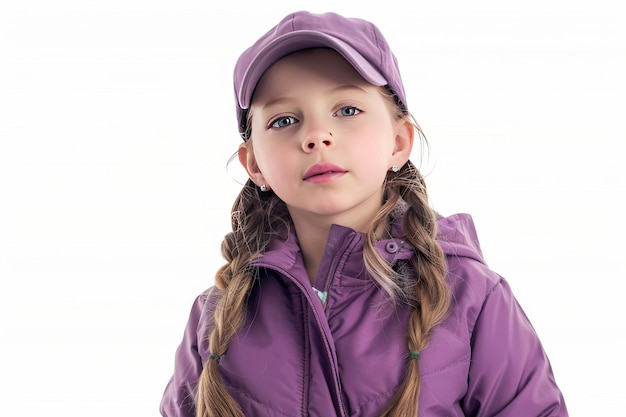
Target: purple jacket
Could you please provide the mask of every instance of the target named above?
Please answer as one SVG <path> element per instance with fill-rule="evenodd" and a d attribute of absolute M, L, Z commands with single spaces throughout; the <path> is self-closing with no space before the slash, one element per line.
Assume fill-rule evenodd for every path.
<path fill-rule="evenodd" d="M 250 294 L 246 326 L 234 340 L 219 366 L 226 385 L 248 417 L 339 416 L 376 417 L 392 397 L 403 377 L 409 359 L 405 341 L 410 307 L 401 306 L 392 311 L 381 307 L 385 296 L 364 271 L 362 256 L 364 235 L 342 226 L 332 226 L 315 287 L 326 293 L 325 304 L 310 286 L 296 239 L 293 235 L 287 242 L 275 242 L 257 262 L 261 276 Z M 419 417 L 491 416 L 506 417 L 567 416 L 566 406 L 538 337 L 513 295 L 506 281 L 487 267 L 483 259 L 470 215 L 458 214 L 439 221 L 439 242 L 447 257 L 447 278 L 452 290 L 452 306 L 447 319 L 434 330 L 430 343 L 421 354 L 420 364 L 422 376 Z M 211 289 L 195 300 L 181 345 L 177 348 L 174 375 L 167 385 L 161 404 L 162 416 L 194 417 L 193 393 L 202 368 L 210 353 L 206 338 L 206 327 L 211 315 Z M 410 257 L 412 249 L 401 240 L 399 227 L 394 227 L 394 239 L 379 242 L 378 249 L 389 262 Z"/>

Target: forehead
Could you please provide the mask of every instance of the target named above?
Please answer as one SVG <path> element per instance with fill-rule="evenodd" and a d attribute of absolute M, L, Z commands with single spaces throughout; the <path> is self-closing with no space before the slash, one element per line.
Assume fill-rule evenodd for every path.
<path fill-rule="evenodd" d="M 276 62 L 264 73 L 256 87 L 252 99 L 252 106 L 258 101 L 269 95 L 285 94 L 301 85 L 316 82 L 339 85 L 372 86 L 336 51 L 326 48 L 315 48 L 300 51 L 287 55 Z"/>

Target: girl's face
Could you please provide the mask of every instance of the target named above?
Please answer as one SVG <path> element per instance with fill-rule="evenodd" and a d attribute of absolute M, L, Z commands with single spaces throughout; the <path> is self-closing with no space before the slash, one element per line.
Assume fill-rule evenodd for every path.
<path fill-rule="evenodd" d="M 333 50 L 318 48 L 294 53 L 275 63 L 264 75 L 258 84 L 251 105 L 251 139 L 240 147 L 240 160 L 256 184 L 269 186 L 286 204 L 295 225 L 302 221 L 321 225 L 340 224 L 365 232 L 382 203 L 384 178 L 389 169 L 396 164 L 400 168 L 409 158 L 413 140 L 413 128 L 406 118 L 400 119 L 393 117 L 392 103 L 381 94 L 381 89 L 366 82 L 346 60 Z"/>

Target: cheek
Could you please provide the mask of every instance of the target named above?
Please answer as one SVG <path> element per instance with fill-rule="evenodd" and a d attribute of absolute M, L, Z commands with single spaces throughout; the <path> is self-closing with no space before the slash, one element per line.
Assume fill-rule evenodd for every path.
<path fill-rule="evenodd" d="M 392 154 L 395 144 L 394 134 L 391 128 L 387 126 L 371 125 L 355 133 L 359 139 L 352 147 L 352 152 L 365 159 L 372 160 L 384 160 L 385 157 Z"/>
<path fill-rule="evenodd" d="M 260 170 L 268 181 L 275 180 L 273 181 L 279 180 L 282 175 L 289 170 L 292 159 L 286 155 L 283 149 L 279 148 L 264 148 L 257 151 L 256 155 L 257 163 Z"/>

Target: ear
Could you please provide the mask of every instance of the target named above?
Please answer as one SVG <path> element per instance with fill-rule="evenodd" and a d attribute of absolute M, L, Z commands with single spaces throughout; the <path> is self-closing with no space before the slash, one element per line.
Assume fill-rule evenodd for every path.
<path fill-rule="evenodd" d="M 249 178 L 258 186 L 266 184 L 266 182 L 260 169 L 257 163 L 252 146 L 250 142 L 241 143 L 238 150 L 238 157 L 241 164 L 248 174 Z"/>
<path fill-rule="evenodd" d="M 415 130 L 413 125 L 408 118 L 404 118 L 398 122 L 395 140 L 395 146 L 392 155 L 392 165 L 402 166 L 409 160 L 411 153 L 414 141 Z"/>

